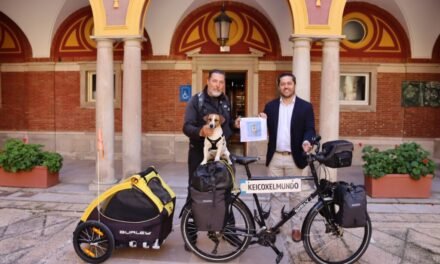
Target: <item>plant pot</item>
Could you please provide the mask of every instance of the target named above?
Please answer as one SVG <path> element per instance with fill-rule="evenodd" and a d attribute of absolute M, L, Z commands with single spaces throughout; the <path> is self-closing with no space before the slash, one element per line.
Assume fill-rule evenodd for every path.
<path fill-rule="evenodd" d="M 5 172 L 0 166 L 0 186 L 11 187 L 17 187 L 40 188 L 46 188 L 55 185 L 59 183 L 59 173 L 49 173 L 47 167 L 43 166 L 38 166 L 29 171 L 23 171 L 15 173 L 9 172 Z"/>
<path fill-rule="evenodd" d="M 429 198 L 431 194 L 432 181 L 433 175 L 430 174 L 417 180 L 412 179 L 408 174 L 389 174 L 377 179 L 375 179 L 365 175 L 365 185 L 367 193 L 370 197 L 375 198 Z"/>

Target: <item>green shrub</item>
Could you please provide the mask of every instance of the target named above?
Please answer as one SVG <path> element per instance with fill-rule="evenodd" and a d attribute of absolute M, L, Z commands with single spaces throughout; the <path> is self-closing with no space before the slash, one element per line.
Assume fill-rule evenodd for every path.
<path fill-rule="evenodd" d="M 28 171 L 32 170 L 36 166 L 46 166 L 51 173 L 59 172 L 62 166 L 63 159 L 61 155 L 57 153 L 53 152 L 46 152 L 42 150 L 43 145 L 35 144 L 24 144 L 21 140 L 17 139 L 8 139 L 4 145 L 4 149 L 0 151 L 0 165 L 5 171 L 10 172 Z"/>
<path fill-rule="evenodd" d="M 379 178 L 387 174 L 409 174 L 411 178 L 417 180 L 428 174 L 434 174 L 435 168 L 435 164 L 429 157 L 429 152 L 421 148 L 421 146 L 414 142 L 408 142 L 397 146 L 393 149 L 381 151 L 371 146 L 367 146 L 362 149 L 363 154 L 362 158 L 365 162 L 363 166 L 364 174 L 374 178 Z"/>

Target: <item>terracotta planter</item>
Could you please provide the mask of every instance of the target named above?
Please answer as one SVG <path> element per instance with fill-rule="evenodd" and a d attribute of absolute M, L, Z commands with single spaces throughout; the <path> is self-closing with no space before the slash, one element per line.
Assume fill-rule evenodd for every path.
<path fill-rule="evenodd" d="M 432 179 L 433 175 L 428 175 L 423 177 L 419 180 L 414 180 L 407 174 L 389 174 L 377 179 L 371 177 L 365 176 L 365 185 L 368 195 L 373 198 L 429 198 L 431 194 Z"/>
<path fill-rule="evenodd" d="M 23 171 L 15 173 L 5 172 L 0 166 L 0 186 L 11 187 L 17 187 L 40 188 L 46 188 L 55 185 L 59 183 L 59 173 L 48 173 L 47 167 L 41 166 L 36 166 L 33 170 L 29 171 Z"/>

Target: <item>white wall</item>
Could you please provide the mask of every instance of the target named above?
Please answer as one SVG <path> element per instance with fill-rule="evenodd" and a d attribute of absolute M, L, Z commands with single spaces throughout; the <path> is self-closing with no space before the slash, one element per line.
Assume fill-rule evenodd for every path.
<path fill-rule="evenodd" d="M 0 10 L 4 13 L 18 25 L 27 37 L 32 47 L 32 53 L 34 58 L 45 58 L 50 57 L 50 51 L 53 32 L 57 29 L 54 29 L 55 21 L 60 11 L 66 0 L 40 0 L 36 1 L 22 0 L 0 0 Z"/>
<path fill-rule="evenodd" d="M 416 1 L 412 0 L 398 0 L 397 3 L 405 17 L 408 27 L 408 35 L 411 46 L 411 58 L 431 58 L 434 44 L 440 33 L 440 0 L 420 0 Z"/>
<path fill-rule="evenodd" d="M 188 7 L 193 1 L 191 0 L 167 0 L 163 1 L 155 0 L 151 0 L 147 10 L 145 21 L 145 26 L 150 39 L 152 43 L 153 55 L 169 55 L 173 34 L 182 15 Z"/>
<path fill-rule="evenodd" d="M 34 58 L 45 58 L 50 56 L 50 49 L 53 36 L 62 21 L 74 11 L 88 4 L 88 0 L 0 0 L 0 11 L 4 13 L 16 23 L 23 31 L 30 42 Z M 440 0 L 363 0 L 386 10 L 398 20 L 406 31 L 410 40 L 412 58 L 431 58 L 432 49 L 436 39 L 440 33 L 440 17 L 438 13 L 440 9 Z M 212 2 L 212 0 L 151 0 L 147 12 L 145 22 L 146 28 L 151 40 L 154 55 L 169 55 L 171 41 L 176 27 L 183 17 L 199 6 Z M 292 56 L 292 43 L 288 40 L 293 31 L 292 20 L 287 0 L 236 0 L 252 6 L 267 16 L 268 20 L 273 24 L 281 42 L 282 56 Z M 348 0 L 348 2 L 357 1 L 362 0 Z"/>

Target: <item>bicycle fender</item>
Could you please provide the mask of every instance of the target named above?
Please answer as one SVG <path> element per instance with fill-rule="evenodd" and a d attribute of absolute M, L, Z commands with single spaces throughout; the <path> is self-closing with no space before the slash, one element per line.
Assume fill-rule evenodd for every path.
<path fill-rule="evenodd" d="M 301 229 L 301 236 L 302 240 L 305 233 L 305 227 L 306 225 L 310 220 L 312 212 L 317 211 L 319 214 L 319 211 L 324 205 L 322 201 L 318 200 L 308 212 L 303 222 Z"/>
<path fill-rule="evenodd" d="M 255 225 L 255 221 L 254 216 L 248 206 L 238 197 L 234 199 L 236 200 L 235 201 L 238 203 L 242 204 L 243 206 L 243 207 L 249 215 L 254 222 L 254 226 Z"/>

